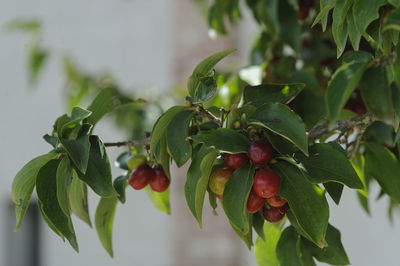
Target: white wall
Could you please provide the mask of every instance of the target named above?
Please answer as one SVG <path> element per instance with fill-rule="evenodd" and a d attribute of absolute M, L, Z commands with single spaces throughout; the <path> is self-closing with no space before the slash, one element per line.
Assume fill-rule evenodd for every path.
<path fill-rule="evenodd" d="M 109 0 L 83 1 L 64 1 L 43 0 L 39 1 L 0 1 L 0 26 L 14 18 L 24 18 L 39 17 L 44 26 L 44 43 L 51 47 L 55 47 L 54 54 L 65 51 L 72 55 L 83 68 L 93 72 L 110 71 L 124 87 L 144 88 L 155 87 L 162 90 L 169 88 L 171 84 L 169 73 L 170 49 L 168 36 L 170 31 L 166 1 L 160 0 L 134 1 Z M 0 75 L 1 79 L 0 98 L 0 139 L 1 144 L 0 161 L 0 207 L 9 202 L 12 178 L 23 165 L 33 157 L 48 151 L 50 146 L 41 140 L 42 135 L 51 131 L 52 121 L 65 111 L 62 88 L 62 77 L 59 64 L 53 61 L 46 68 L 37 88 L 28 88 L 26 66 L 26 49 L 22 35 L 16 34 L 11 35 L 1 32 L 0 40 Z M 77 254 L 42 223 L 42 265 L 50 266 L 77 265 L 167 265 L 169 253 L 168 243 L 169 221 L 167 216 L 157 211 L 150 203 L 144 191 L 136 192 L 128 188 L 128 203 L 118 206 L 114 227 L 114 246 L 115 260 L 110 259 L 98 240 L 95 230 L 75 219 L 75 225 L 81 252 Z M 0 209 L 0 265 L 5 265 L 6 227 L 5 207 Z M 96 130 L 105 141 L 126 139 L 120 133 L 106 123 L 102 123 Z M 93 217 L 97 201 L 97 196 L 90 194 L 90 211 Z M 110 148 L 109 157 L 114 160 L 120 150 Z M 144 97 L 147 92 L 136 92 Z"/>
<path fill-rule="evenodd" d="M 173 85 L 170 75 L 172 52 L 170 36 L 172 29 L 168 1 L 159 0 L 133 1 L 116 0 L 56 1 L 52 0 L 20 1 L 2 0 L 0 4 L 0 26 L 15 17 L 39 17 L 45 26 L 44 43 L 55 48 L 54 53 L 65 50 L 75 58 L 84 68 L 94 72 L 105 70 L 112 72 L 122 85 L 135 88 L 154 87 L 164 90 Z M 9 203 L 12 178 L 22 165 L 35 156 L 49 151 L 49 146 L 41 138 L 43 134 L 50 132 L 53 120 L 65 111 L 62 89 L 62 78 L 58 65 L 54 61 L 46 67 L 45 73 L 36 89 L 28 88 L 24 39 L 21 35 L 8 35 L 1 31 L 0 41 L 0 214 L 0 265 L 5 265 L 6 228 L 5 223 L 5 206 Z M 94 230 L 89 230 L 85 224 L 77 220 L 75 224 L 81 251 L 79 255 L 57 237 L 43 224 L 41 229 L 44 234 L 42 241 L 42 261 L 45 266 L 82 265 L 168 265 L 171 260 L 171 218 L 159 212 L 151 205 L 144 192 L 135 192 L 128 189 L 128 203 L 118 206 L 114 228 L 114 247 L 115 259 L 111 260 L 101 247 Z M 400 235 L 398 214 L 394 226 L 390 226 L 386 217 L 387 204 L 383 201 L 372 205 L 373 218 L 369 218 L 363 213 L 356 200 L 354 193 L 346 190 L 340 208 L 332 206 L 331 213 L 331 223 L 342 230 L 343 241 L 353 265 L 360 266 L 372 266 L 381 265 L 392 266 L 399 265 L 398 239 Z M 104 139 L 116 140 L 125 138 L 105 122 L 97 130 Z M 242 26 L 240 31 L 247 35 L 239 42 L 242 47 L 249 47 L 248 42 L 252 40 L 248 26 Z M 97 198 L 91 193 L 90 200 L 90 211 L 93 215 Z M 110 149 L 109 158 L 115 158 L 119 151 Z M 248 264 L 255 265 L 253 255 L 249 253 Z"/>

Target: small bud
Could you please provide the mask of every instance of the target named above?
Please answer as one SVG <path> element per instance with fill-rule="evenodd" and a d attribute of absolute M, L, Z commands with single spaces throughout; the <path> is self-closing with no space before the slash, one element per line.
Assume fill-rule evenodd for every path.
<path fill-rule="evenodd" d="M 271 159 L 270 164 L 274 164 L 278 162 L 276 159 Z"/>
<path fill-rule="evenodd" d="M 240 121 L 236 121 L 233 123 L 233 127 L 236 129 L 240 128 L 241 126 L 241 125 Z"/>
<path fill-rule="evenodd" d="M 255 128 L 251 126 L 249 127 L 248 127 L 247 131 L 248 129 L 248 134 L 250 135 L 258 133 L 257 132 L 256 128 Z"/>

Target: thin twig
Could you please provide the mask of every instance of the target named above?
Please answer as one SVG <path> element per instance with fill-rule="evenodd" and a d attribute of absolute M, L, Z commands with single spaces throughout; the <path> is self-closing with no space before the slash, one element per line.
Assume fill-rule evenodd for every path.
<path fill-rule="evenodd" d="M 368 126 L 369 125 L 365 125 L 360 127 L 358 134 L 355 140 L 349 144 L 347 149 L 348 155 L 349 160 L 351 161 L 355 156 L 360 144 L 364 133 Z"/>
<path fill-rule="evenodd" d="M 218 124 L 219 125 L 221 125 L 221 120 L 218 118 L 213 114 L 207 110 L 205 109 L 201 106 L 197 106 L 197 110 L 199 114 L 204 116 L 211 120 L 212 121 Z"/>
<path fill-rule="evenodd" d="M 220 127 L 222 128 L 223 126 L 225 114 L 225 108 L 223 107 L 221 107 L 220 112 L 221 112 L 220 121 Z"/>
<path fill-rule="evenodd" d="M 342 120 L 337 121 L 336 123 L 331 126 L 330 127 L 328 121 L 318 124 L 314 127 L 308 132 L 308 138 L 311 139 L 315 139 L 319 137 L 328 133 L 338 131 L 342 133 L 359 126 L 363 126 L 368 125 L 375 121 L 375 119 L 372 114 L 368 113 L 365 113 L 365 114 L 348 119 Z"/>
<path fill-rule="evenodd" d="M 104 146 L 107 147 L 117 147 L 126 146 L 130 147 L 137 146 L 145 146 L 146 148 L 150 146 L 150 142 L 147 140 L 133 140 L 129 141 L 113 142 L 104 143 Z"/>

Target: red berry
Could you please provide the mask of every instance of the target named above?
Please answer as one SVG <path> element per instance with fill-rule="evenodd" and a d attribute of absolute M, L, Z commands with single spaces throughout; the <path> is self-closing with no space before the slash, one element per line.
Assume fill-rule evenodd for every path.
<path fill-rule="evenodd" d="M 223 161 L 225 165 L 233 169 L 238 169 L 248 162 L 248 158 L 246 154 L 245 153 L 233 154 L 223 153 L 222 156 Z"/>
<path fill-rule="evenodd" d="M 286 200 L 282 198 L 278 195 L 277 194 L 275 195 L 270 198 L 269 198 L 266 200 L 269 206 L 270 205 L 272 207 L 280 207 L 286 204 L 287 202 Z"/>
<path fill-rule="evenodd" d="M 273 196 L 278 193 L 279 188 L 280 184 L 280 177 L 272 170 L 268 168 L 269 169 L 263 169 L 257 172 L 254 177 L 254 182 L 253 186 L 255 191 L 260 197 L 265 198 L 269 198 Z"/>
<path fill-rule="evenodd" d="M 265 201 L 265 199 L 261 197 L 256 194 L 253 188 L 252 188 L 248 197 L 247 204 L 247 212 L 250 213 L 254 213 L 258 211 L 264 205 Z"/>
<path fill-rule="evenodd" d="M 269 207 L 271 208 L 264 207 L 263 210 L 263 215 L 264 217 L 267 221 L 272 223 L 280 221 L 285 215 L 288 208 L 286 203 L 284 206 L 280 207 Z"/>
<path fill-rule="evenodd" d="M 134 189 L 139 190 L 143 188 L 147 185 L 148 185 L 151 180 L 155 177 L 155 173 L 153 169 L 149 166 L 146 164 L 142 164 L 133 171 L 129 178 L 129 183 Z"/>
<path fill-rule="evenodd" d="M 222 195 L 216 195 L 217 198 L 221 200 L 222 200 Z"/>
<path fill-rule="evenodd" d="M 345 105 L 344 108 L 345 109 L 349 110 L 359 115 L 365 114 L 366 113 L 366 109 L 362 101 L 356 98 L 350 98 Z"/>
<path fill-rule="evenodd" d="M 248 152 L 248 156 L 253 163 L 258 164 L 265 164 L 269 162 L 273 157 L 274 153 L 274 150 L 270 143 L 269 143 L 265 141 L 257 141 L 252 143 L 250 147 Z"/>
<path fill-rule="evenodd" d="M 152 190 L 157 192 L 161 192 L 165 191 L 169 187 L 170 181 L 166 175 L 161 165 L 158 165 L 153 167 L 154 173 L 155 171 L 155 176 L 149 183 Z"/>
<path fill-rule="evenodd" d="M 366 113 L 367 112 L 366 108 L 362 105 L 360 105 L 356 107 L 354 111 L 356 113 L 359 115 L 362 115 Z"/>
<path fill-rule="evenodd" d="M 309 16 L 310 10 L 313 6 L 314 5 L 313 0 L 300 0 L 299 2 L 299 6 L 298 17 L 300 20 L 304 20 Z"/>

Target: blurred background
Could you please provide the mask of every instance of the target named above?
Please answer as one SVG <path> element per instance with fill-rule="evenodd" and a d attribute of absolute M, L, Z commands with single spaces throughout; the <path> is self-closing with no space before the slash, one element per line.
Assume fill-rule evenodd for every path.
<path fill-rule="evenodd" d="M 212 53 L 226 49 L 236 48 L 237 52 L 221 64 L 223 68 L 235 72 L 249 64 L 248 56 L 256 31 L 251 15 L 243 8 L 243 18 L 227 37 L 215 37 L 209 29 L 199 1 L 181 0 L 106 0 L 66 1 L 56 0 L 16 1 L 2 0 L 0 4 L 0 136 L 0 265 L 8 266 L 121 265 L 238 265 L 256 265 L 253 255 L 232 231 L 219 207 L 220 216 L 214 216 L 207 203 L 205 205 L 203 229 L 199 228 L 186 205 L 183 193 L 186 169 L 173 168 L 171 194 L 171 216 L 161 213 L 152 205 L 145 192 L 127 188 L 127 203 L 118 205 L 114 222 L 113 241 L 115 258 L 111 259 L 101 246 L 95 231 L 79 220 L 73 219 L 81 251 L 79 255 L 50 230 L 41 218 L 33 201 L 20 230 L 14 233 L 15 218 L 10 194 L 12 179 L 20 168 L 32 158 L 49 150 L 49 146 L 42 139 L 43 135 L 51 132 L 53 121 L 77 102 L 85 106 L 95 93 L 95 88 L 111 83 L 123 93 L 139 98 L 148 99 L 157 104 L 145 104 L 120 112 L 119 116 L 109 116 L 100 123 L 95 132 L 106 142 L 140 138 L 141 131 L 150 129 L 155 118 L 166 108 L 174 103 L 183 102 L 186 80 L 198 62 Z M 354 192 L 345 189 L 340 208 L 331 203 L 331 223 L 341 230 L 343 243 L 353 266 L 399 265 L 398 239 L 400 235 L 400 216 L 395 216 L 392 225 L 387 218 L 387 202 L 371 200 L 372 218 L 362 211 Z M 26 28 L 16 25 L 20 32 L 10 32 L 5 25 L 15 19 L 39 21 L 41 25 L 29 24 Z M 99 197 L 90 192 L 89 210 L 92 217 Z M 123 150 L 111 147 L 107 152 L 113 161 Z M 117 168 L 113 168 L 114 177 L 123 173 Z M 373 188 L 371 195 L 378 195 L 379 191 Z"/>

